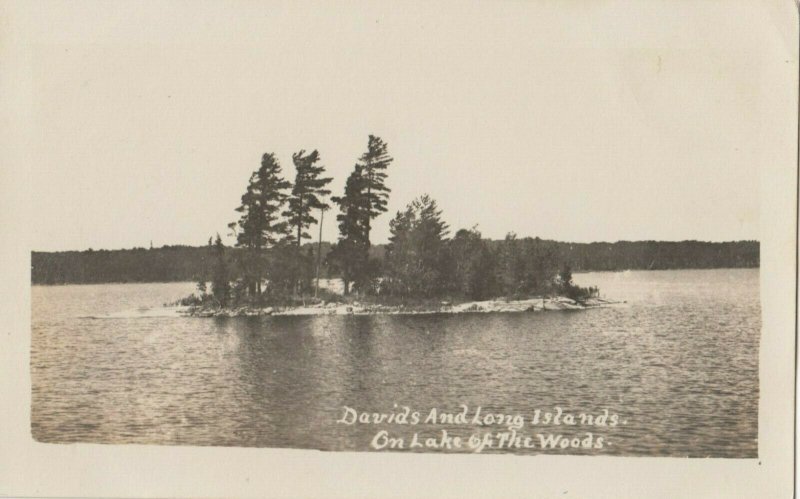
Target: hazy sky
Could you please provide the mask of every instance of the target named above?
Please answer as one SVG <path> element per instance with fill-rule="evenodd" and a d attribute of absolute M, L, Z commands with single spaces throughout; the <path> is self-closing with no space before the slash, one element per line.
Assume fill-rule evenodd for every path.
<path fill-rule="evenodd" d="M 305 4 L 248 2 L 106 3 L 55 9 L 29 9 L 30 62 L 35 133 L 32 142 L 33 250 L 131 247 L 170 244 L 202 244 L 215 232 L 225 233 L 249 177 L 265 151 L 276 152 L 288 177 L 293 178 L 292 151 L 318 149 L 339 193 L 370 133 L 384 137 L 395 160 L 389 171 L 390 211 L 374 222 L 373 242 L 386 242 L 390 216 L 422 192 L 437 199 L 452 229 L 476 225 L 486 236 L 497 238 L 508 232 L 571 241 L 658 239 L 738 240 L 759 238 L 759 145 L 775 96 L 766 90 L 765 71 L 784 62 L 762 48 L 787 43 L 781 34 L 752 28 L 769 22 L 769 9 L 752 9 L 740 2 L 595 3 L 563 2 L 416 3 L 390 2 Z M 324 239 L 335 239 L 337 230 L 330 211 L 324 227 Z"/>

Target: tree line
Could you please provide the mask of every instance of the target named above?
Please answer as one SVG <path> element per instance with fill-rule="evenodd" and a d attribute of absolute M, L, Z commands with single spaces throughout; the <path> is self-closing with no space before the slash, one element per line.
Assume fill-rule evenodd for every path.
<path fill-rule="evenodd" d="M 208 246 L 165 245 L 151 249 L 140 247 L 129 249 L 46 252 L 32 251 L 31 284 L 67 284 L 159 282 L 185 282 L 198 280 L 208 259 Z M 603 271 L 732 268 L 759 268 L 759 243 L 755 241 L 715 242 L 687 241 L 676 242 L 652 241 L 577 243 L 562 242 L 537 238 L 522 238 L 536 245 L 549 246 L 556 255 L 557 260 L 569 264 L 574 272 Z M 321 278 L 336 277 L 334 270 L 325 263 L 332 246 L 328 241 L 321 244 Z M 369 254 L 371 259 L 380 265 L 385 257 L 386 243 L 370 246 Z M 317 244 L 304 243 L 303 250 L 317 255 Z M 235 259 L 236 248 L 225 248 L 229 259 Z M 503 240 L 485 240 L 490 247 L 497 247 Z"/>
<path fill-rule="evenodd" d="M 179 282 L 197 281 L 210 260 L 208 246 L 165 245 L 151 249 L 140 247 L 130 249 L 47 252 L 32 251 L 31 284 L 56 285 L 65 284 Z M 686 241 L 676 242 L 652 241 L 634 241 L 586 243 L 573 243 L 525 237 L 519 239 L 535 246 L 546 247 L 556 255 L 556 261 L 568 263 L 574 272 L 600 271 L 732 268 L 759 268 L 759 243 L 755 241 L 717 242 Z M 320 274 L 322 278 L 338 277 L 336 270 L 326 264 L 326 258 L 332 247 L 331 243 L 323 242 L 321 246 L 321 261 Z M 383 265 L 387 244 L 375 244 L 369 248 L 369 258 L 378 265 Z M 240 248 L 225 247 L 227 260 L 235 261 Z M 317 257 L 317 243 L 304 243 L 303 250 L 314 254 L 314 261 Z M 490 248 L 495 249 L 504 241 L 483 239 Z"/>

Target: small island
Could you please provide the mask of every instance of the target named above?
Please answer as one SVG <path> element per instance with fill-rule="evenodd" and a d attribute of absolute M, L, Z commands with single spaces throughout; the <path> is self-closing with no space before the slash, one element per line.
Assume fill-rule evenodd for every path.
<path fill-rule="evenodd" d="M 386 305 L 378 303 L 363 303 L 356 301 L 349 303 L 319 301 L 307 305 L 276 307 L 269 306 L 259 307 L 248 305 L 237 307 L 222 307 L 206 304 L 179 307 L 178 315 L 198 317 L 240 317 L 263 316 L 306 316 L 329 315 L 404 315 L 439 314 L 508 312 L 531 312 L 561 310 L 582 310 L 588 308 L 595 308 L 620 303 L 600 298 L 591 298 L 581 301 L 572 300 L 565 297 L 558 296 L 549 298 L 544 297 L 521 300 L 491 300 L 467 302 L 456 304 L 446 302 L 411 305 Z"/>
<path fill-rule="evenodd" d="M 520 238 L 509 232 L 502 241 L 485 240 L 476 227 L 460 229 L 450 238 L 450 230 L 435 200 L 425 193 L 415 199 L 389 221 L 389 242 L 377 256 L 369 237 L 376 218 L 386 212 L 390 191 L 386 184 L 388 168 L 393 161 L 382 138 L 369 135 L 366 153 L 359 157 L 340 197 L 331 195 L 319 152 L 301 150 L 292 155 L 296 173 L 293 183 L 285 179 L 275 153 L 263 153 L 260 168 L 251 175 L 236 211 L 240 217 L 228 226 L 236 241 L 234 249 L 225 246 L 219 234 L 209 239 L 202 269 L 198 269 L 197 292 L 169 305 L 180 306 L 182 314 L 199 317 L 281 315 L 463 313 L 468 312 L 512 312 L 554 310 L 580 310 L 614 303 L 600 298 L 597 287 L 579 287 L 573 281 L 569 262 L 559 262 L 553 243 L 536 238 Z M 323 250 L 322 225 L 330 201 L 337 207 L 338 241 Z M 309 244 L 311 226 L 319 225 L 319 242 Z M 327 274 L 324 279 L 319 275 L 323 266 Z"/>

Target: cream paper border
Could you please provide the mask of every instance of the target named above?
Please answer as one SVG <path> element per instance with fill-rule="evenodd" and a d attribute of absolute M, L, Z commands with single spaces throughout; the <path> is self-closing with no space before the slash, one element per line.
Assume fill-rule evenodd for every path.
<path fill-rule="evenodd" d="M 35 443 L 30 435 L 30 262 L 29 229 L 35 221 L 37 200 L 28 173 L 37 166 L 31 163 L 30 137 L 36 133 L 31 120 L 32 99 L 31 44 L 19 22 L 26 3 L 0 2 L 0 104 L 2 111 L 0 130 L 0 199 L 2 311 L 0 362 L 0 495 L 33 496 L 177 497 L 182 496 L 235 497 L 656 497 L 789 497 L 792 488 L 794 415 L 795 293 L 797 149 L 798 27 L 796 7 L 792 1 L 752 3 L 753 9 L 761 12 L 753 29 L 770 30 L 772 42 L 762 50 L 786 63 L 767 66 L 763 75 L 765 92 L 776 92 L 775 108 L 754 110 L 764 115 L 760 153 L 761 174 L 752 184 L 760 189 L 762 332 L 760 367 L 759 459 L 713 459 L 484 455 L 457 455 L 327 452 L 297 450 L 76 444 L 58 445 Z M 91 2 L 47 3 L 49 9 L 84 9 L 87 16 L 94 15 Z M 649 2 L 654 9 L 668 8 L 667 4 Z M 236 9 L 236 1 L 224 5 Z"/>

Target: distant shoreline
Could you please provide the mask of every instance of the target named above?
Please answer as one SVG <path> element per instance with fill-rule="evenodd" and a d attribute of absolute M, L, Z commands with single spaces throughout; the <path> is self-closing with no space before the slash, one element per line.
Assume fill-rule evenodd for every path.
<path fill-rule="evenodd" d="M 97 250 L 31 253 L 31 284 L 85 284 L 174 282 L 197 281 L 210 258 L 208 247 L 176 246 L 164 246 L 150 249 L 141 248 L 110 250 Z M 760 264 L 760 242 L 750 240 L 723 242 L 681 241 L 630 241 L 583 243 L 573 243 L 522 237 L 553 250 L 553 261 L 569 265 L 573 272 L 596 272 L 634 270 L 665 270 L 731 268 L 758 268 Z M 323 242 L 321 246 L 322 262 L 320 276 L 334 277 L 335 272 L 326 266 L 326 256 L 331 250 L 331 243 Z M 370 247 L 370 258 L 380 262 L 385 258 L 386 244 L 377 244 Z M 500 240 L 487 240 L 487 244 L 492 247 L 502 244 Z M 242 249 L 226 248 L 232 258 Z M 316 245 L 305 244 L 303 250 L 316 250 Z"/>
<path fill-rule="evenodd" d="M 121 284 L 163 284 L 180 283 L 195 284 L 193 280 L 182 279 L 180 280 L 137 281 L 118 281 L 96 282 L 71 282 L 43 283 L 31 282 L 31 286 L 45 286 L 49 287 L 62 286 L 116 285 Z M 609 270 L 576 270 L 573 274 L 602 273 L 619 273 L 631 271 L 640 272 L 681 271 L 727 270 L 759 270 L 759 266 L 753 267 L 696 267 L 682 268 L 660 269 L 631 269 Z"/>

